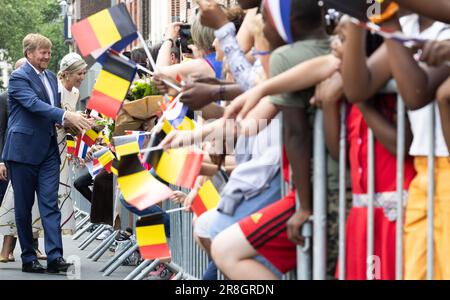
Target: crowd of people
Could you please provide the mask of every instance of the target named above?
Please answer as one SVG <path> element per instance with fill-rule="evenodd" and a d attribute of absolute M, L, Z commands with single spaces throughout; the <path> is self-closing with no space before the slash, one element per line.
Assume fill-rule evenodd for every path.
<path fill-rule="evenodd" d="M 382 14 L 368 18 L 385 32 L 400 32 L 414 42 L 413 46 L 367 30 L 363 22 L 343 13 L 329 0 L 321 7 L 316 0 L 239 0 L 237 7 L 225 8 L 214 1 L 197 0 L 198 12 L 192 25 L 192 54 L 188 55 L 176 47 L 183 24 L 175 22 L 169 26 L 161 42 L 151 49 L 151 61 L 141 47 L 127 55 L 136 63 L 155 72 L 152 78 L 160 93 L 176 97 L 194 113 L 187 113 L 198 124 L 194 130 L 173 130 L 157 143 L 164 149 L 195 146 L 205 155 L 200 173 L 190 193 L 174 192 L 169 200 L 179 203 L 189 211 L 203 184 L 221 173 L 227 183 L 221 188 L 219 206 L 193 219 L 195 241 L 211 258 L 203 279 L 215 280 L 219 269 L 228 279 L 279 279 L 297 266 L 297 245 L 304 245 L 302 226 L 311 221 L 313 210 L 312 200 L 313 136 L 314 126 L 323 126 L 326 146 L 327 276 L 331 279 L 338 277 L 340 267 L 345 267 L 345 278 L 351 280 L 367 280 L 367 232 L 369 191 L 368 182 L 369 172 L 368 157 L 371 129 L 374 136 L 375 175 L 374 254 L 379 260 L 380 273 L 374 279 L 391 280 L 396 278 L 396 242 L 397 202 L 404 203 L 403 279 L 425 279 L 427 274 L 427 237 L 428 157 L 431 153 L 435 157 L 434 263 L 434 279 L 450 279 L 450 262 L 446 254 L 450 247 L 450 226 L 447 222 L 450 170 L 450 7 L 447 0 L 438 1 L 432 6 L 418 0 L 379 1 Z M 78 134 L 93 127 L 98 133 L 105 128 L 95 123 L 95 117 L 76 111 L 80 87 L 88 68 L 81 55 L 70 53 L 61 62 L 58 78 L 46 69 L 51 56 L 51 42 L 41 35 L 31 34 L 24 38 L 24 58 L 18 62 L 10 80 L 8 92 L 0 97 L 4 112 L 0 124 L 5 132 L 0 177 L 4 184 L 0 218 L 0 233 L 5 235 L 0 262 L 13 261 L 14 236 L 18 236 L 22 251 L 23 272 L 45 272 L 38 259 L 47 259 L 47 273 L 66 271 L 69 266 L 63 259 L 61 233 L 70 233 L 74 226 L 74 215 L 70 197 L 69 164 L 81 168 L 90 163 L 94 154 L 110 145 L 107 137 L 100 136 L 83 161 L 67 155 L 65 133 Z M 113 173 L 103 170 L 95 175 L 87 172 L 75 180 L 74 186 L 91 204 L 91 222 L 121 229 L 114 214 Z M 347 146 L 345 156 L 349 163 L 349 176 L 347 200 L 351 207 L 346 218 L 345 266 L 338 266 L 338 218 L 339 168 L 341 128 L 345 125 Z M 404 199 L 397 199 L 397 99 L 402 99 L 406 107 L 404 139 L 408 153 L 404 159 Z M 166 235 L 170 237 L 170 218 L 158 204 L 142 211 L 132 207 L 121 195 L 119 203 L 139 217 L 163 212 Z M 46 256 L 40 252 L 32 235 L 42 227 L 44 231 Z M 142 124 L 141 131 L 153 130 L 156 123 L 153 117 Z M 391 80 L 395 80 L 398 91 L 385 93 L 384 88 Z M 314 121 L 317 110 L 324 112 L 323 125 Z M 147 170 L 163 183 L 148 163 L 143 163 Z M 290 186 L 287 195 L 283 195 L 282 181 Z M 162 264 L 154 274 L 159 275 L 164 268 Z M 181 84 L 181 91 L 173 89 L 174 84 Z M 345 121 L 340 119 L 345 109 Z M 434 127 L 435 137 L 429 134 Z"/>

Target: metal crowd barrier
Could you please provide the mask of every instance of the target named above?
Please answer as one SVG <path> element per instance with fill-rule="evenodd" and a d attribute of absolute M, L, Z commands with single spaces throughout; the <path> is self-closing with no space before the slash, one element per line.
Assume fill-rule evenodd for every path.
<path fill-rule="evenodd" d="M 435 191 L 435 147 L 436 125 L 436 119 L 435 115 L 436 103 L 433 103 L 429 118 L 431 122 L 430 131 L 430 143 L 429 147 L 430 151 L 428 157 L 428 201 L 427 205 L 428 209 L 428 219 L 427 242 L 427 280 L 433 280 L 435 271 L 434 268 L 434 209 L 435 205 L 434 201 Z"/>
<path fill-rule="evenodd" d="M 324 153 L 322 113 L 317 111 L 314 130 L 314 170 L 313 183 L 314 187 L 313 238 L 313 263 L 312 270 L 314 279 L 325 279 L 326 263 L 326 222 L 326 181 L 326 169 Z M 396 247 L 396 280 L 403 280 L 403 259 L 404 189 L 404 161 L 406 153 L 405 144 L 405 105 L 400 95 L 397 97 L 397 175 L 397 200 Z M 341 110 L 340 153 L 339 166 L 339 280 L 345 280 L 346 269 L 345 245 L 346 237 L 345 231 L 346 217 L 346 191 L 347 187 L 346 178 L 347 165 L 346 160 L 347 143 L 346 136 L 346 106 L 342 103 Z M 369 280 L 373 279 L 374 261 L 374 228 L 375 188 L 375 168 L 374 139 L 373 132 L 369 128 L 368 153 L 368 196 L 367 248 L 367 276 Z M 428 156 L 428 180 L 429 184 L 428 195 L 427 279 L 433 279 L 434 273 L 434 233 L 433 229 L 434 219 L 435 169 L 435 138 L 430 138 L 430 152 Z M 431 125 L 430 137 L 435 137 L 435 110 L 433 105 L 429 118 Z M 298 253 L 298 278 L 307 278 L 305 271 L 302 267 L 301 252 Z M 395 81 L 390 81 L 382 93 L 397 93 Z"/>
<path fill-rule="evenodd" d="M 182 212 L 170 213 L 171 238 L 169 240 L 169 245 L 171 250 L 173 262 L 177 263 L 184 271 L 185 273 L 197 278 L 202 278 L 205 271 L 208 265 L 208 258 L 206 254 L 195 242 L 193 235 L 193 227 L 192 225 L 193 213 Z M 179 207 L 168 201 L 163 202 L 163 209 L 168 210 Z M 188 193 L 187 189 L 182 191 Z"/>
<path fill-rule="evenodd" d="M 305 246 L 297 248 L 297 267 L 296 271 L 286 275 L 283 279 L 320 280 L 326 279 L 327 259 L 327 226 L 327 187 L 326 150 L 324 138 L 323 119 L 323 111 L 317 110 L 314 127 L 313 213 L 312 222 L 305 224 L 301 230 L 306 239 Z M 171 237 L 169 241 L 173 262 L 167 266 L 174 270 L 178 270 L 176 279 L 187 278 L 201 278 L 208 265 L 207 255 L 196 244 L 193 238 L 192 213 L 177 212 L 170 214 Z M 397 102 L 397 129 L 398 133 L 397 146 L 397 200 L 396 249 L 396 280 L 403 280 L 403 245 L 404 201 L 404 160 L 406 152 L 405 145 L 405 106 L 399 94 Z M 339 271 L 338 278 L 343 281 L 346 276 L 346 264 L 345 247 L 346 235 L 345 231 L 346 217 L 346 193 L 347 189 L 346 174 L 347 170 L 346 153 L 347 149 L 346 130 L 346 106 L 343 102 L 341 109 L 341 119 L 339 173 L 339 259 Z M 375 168 L 374 139 L 373 132 L 369 128 L 368 153 L 368 186 L 367 259 L 367 273 L 368 279 L 377 279 L 372 276 L 374 268 L 374 228 L 375 190 Z M 434 195 L 435 145 L 432 137 L 430 147 L 431 151 L 428 157 L 429 174 L 428 209 L 427 273 L 427 278 L 432 280 L 434 273 L 434 234 L 433 230 L 434 216 Z M 137 249 L 137 245 L 131 243 L 108 262 L 101 270 L 106 277 L 116 270 L 128 256 Z M 87 207 L 82 202 L 77 192 L 73 194 L 77 209 L 77 217 L 82 219 L 77 224 L 77 233 L 74 238 L 78 238 L 87 231 L 90 226 L 88 215 L 81 207 Z M 143 262 L 124 279 L 142 279 L 160 263 L 156 260 Z M 111 237 L 98 245 L 88 256 L 97 260 L 108 248 L 115 239 Z M 134 229 L 135 217 L 123 208 L 121 214 L 122 228 L 132 225 Z M 90 244 L 101 231 L 101 225 L 97 230 L 91 233 L 80 245 L 83 250 Z M 397 91 L 395 81 L 390 81 L 383 93 L 393 93 Z M 435 136 L 435 113 L 433 108 L 430 114 L 430 120 L 433 125 L 430 132 L 430 136 Z M 169 200 L 162 204 L 165 211 L 176 207 Z M 287 195 L 289 187 L 282 179 L 281 183 L 283 196 Z M 299 198 L 296 205 L 299 209 Z"/>

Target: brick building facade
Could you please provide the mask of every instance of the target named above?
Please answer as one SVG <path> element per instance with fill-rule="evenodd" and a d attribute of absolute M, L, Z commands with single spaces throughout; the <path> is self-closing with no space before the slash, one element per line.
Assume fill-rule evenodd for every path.
<path fill-rule="evenodd" d="M 73 0 L 73 21 L 76 22 L 112 5 L 123 2 L 127 7 L 133 20 L 145 39 L 150 43 L 156 43 L 161 40 L 167 26 L 172 22 L 179 21 L 191 23 L 197 7 L 194 0 Z M 236 0 L 219 0 L 217 1 L 227 6 L 236 4 Z M 138 46 L 137 41 L 131 47 Z"/>

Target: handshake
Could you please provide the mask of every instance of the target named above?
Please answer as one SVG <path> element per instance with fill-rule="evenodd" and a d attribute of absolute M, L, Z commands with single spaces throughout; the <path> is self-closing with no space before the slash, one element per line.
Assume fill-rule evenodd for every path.
<path fill-rule="evenodd" d="M 74 112 L 66 111 L 65 115 L 64 116 L 64 127 L 65 131 L 73 135 L 78 135 L 79 133 L 80 135 L 83 130 L 88 130 L 95 126 L 95 119 L 91 118 L 85 114 L 80 112 Z"/>

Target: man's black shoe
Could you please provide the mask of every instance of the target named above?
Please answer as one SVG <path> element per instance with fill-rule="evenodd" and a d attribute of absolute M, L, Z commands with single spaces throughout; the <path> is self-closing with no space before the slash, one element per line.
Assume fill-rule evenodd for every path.
<path fill-rule="evenodd" d="M 73 265 L 68 263 L 61 257 L 60 257 L 49 263 L 48 262 L 47 269 L 47 273 L 56 274 L 60 272 L 67 272 L 68 268 Z"/>
<path fill-rule="evenodd" d="M 31 273 L 43 273 L 45 272 L 45 268 L 36 260 L 33 261 L 29 263 L 26 263 L 22 265 L 22 272 Z"/>

